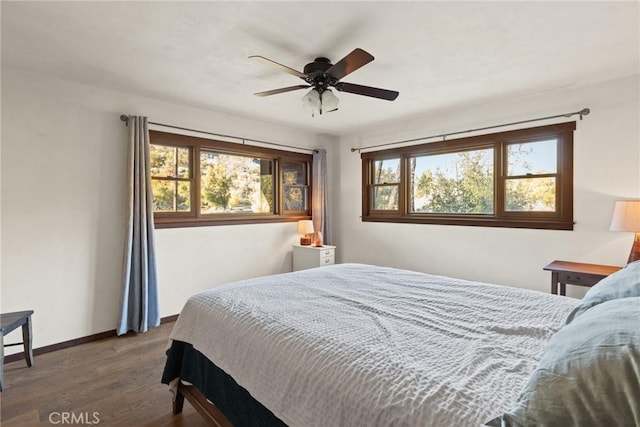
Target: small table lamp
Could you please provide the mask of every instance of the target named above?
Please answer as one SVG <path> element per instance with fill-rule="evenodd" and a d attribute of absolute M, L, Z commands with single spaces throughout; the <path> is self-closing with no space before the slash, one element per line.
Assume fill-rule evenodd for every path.
<path fill-rule="evenodd" d="M 640 259 L 640 200 L 633 200 L 631 201 L 616 201 L 613 216 L 610 227 L 610 230 L 615 231 L 629 231 L 635 233 L 635 237 L 628 260 L 628 264 Z"/>
<path fill-rule="evenodd" d="M 305 235 L 300 238 L 300 245 L 307 246 L 311 245 L 313 234 L 314 232 L 313 221 L 309 220 L 302 220 L 297 222 L 297 232 Z"/>

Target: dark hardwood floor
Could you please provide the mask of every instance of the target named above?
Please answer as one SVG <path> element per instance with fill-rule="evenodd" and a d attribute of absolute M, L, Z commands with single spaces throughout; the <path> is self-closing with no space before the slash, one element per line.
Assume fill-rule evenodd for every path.
<path fill-rule="evenodd" d="M 175 322 L 169 322 L 144 334 L 131 334 L 121 337 L 113 337 L 41 355 L 34 358 L 34 366 L 28 369 L 23 359 L 5 365 L 6 388 L 0 395 L 0 420 L 3 427 L 19 426 L 64 425 L 62 418 L 66 412 L 69 422 L 75 415 L 76 425 L 122 426 L 206 426 L 205 422 L 189 404 L 185 403 L 183 413 L 174 417 L 172 413 L 172 396 L 167 386 L 160 383 L 169 334 Z"/>

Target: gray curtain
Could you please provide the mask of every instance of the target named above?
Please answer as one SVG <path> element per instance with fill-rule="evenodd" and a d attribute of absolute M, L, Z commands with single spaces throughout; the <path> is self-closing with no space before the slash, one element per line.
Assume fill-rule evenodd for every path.
<path fill-rule="evenodd" d="M 129 331 L 146 332 L 149 326 L 156 327 L 160 324 L 157 284 L 157 272 L 154 242 L 154 229 L 150 175 L 148 118 L 139 116 L 130 116 L 129 121 L 128 192 L 125 245 L 124 250 L 122 302 L 120 318 L 117 333 L 121 336 Z"/>
<path fill-rule="evenodd" d="M 317 151 L 313 154 L 312 187 L 312 215 L 314 230 L 320 230 L 323 235 L 323 244 L 330 244 L 330 233 L 327 210 L 327 173 L 326 150 L 322 149 Z"/>

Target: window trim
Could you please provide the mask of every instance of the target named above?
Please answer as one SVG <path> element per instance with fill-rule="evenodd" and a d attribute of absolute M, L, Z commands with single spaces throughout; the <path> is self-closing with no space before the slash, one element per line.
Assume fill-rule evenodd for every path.
<path fill-rule="evenodd" d="M 386 222 L 499 227 L 566 230 L 573 230 L 573 132 L 576 128 L 576 121 L 557 124 L 502 132 L 383 150 L 362 153 L 362 222 Z M 444 154 L 485 148 L 494 148 L 494 214 L 442 214 L 409 212 L 409 158 L 425 155 Z M 548 137 L 558 138 L 557 153 L 556 212 L 521 212 L 505 210 L 505 189 L 507 177 L 506 151 L 508 144 L 538 141 Z M 372 182 L 373 164 L 375 160 L 401 158 L 401 179 L 399 191 L 398 210 L 388 211 L 373 210 Z"/>
<path fill-rule="evenodd" d="M 312 155 L 308 154 L 235 143 L 165 132 L 150 130 L 150 143 L 156 145 L 186 147 L 190 149 L 191 210 L 187 212 L 154 212 L 155 229 L 224 225 L 290 222 L 306 219 L 311 219 L 312 201 Z M 237 214 L 233 213 L 215 214 L 200 214 L 200 178 L 196 175 L 200 170 L 200 149 L 207 150 L 214 150 L 223 154 L 269 159 L 274 162 L 274 180 L 273 189 L 275 197 L 274 213 Z M 294 211 L 285 213 L 284 209 L 282 177 L 282 165 L 286 161 L 301 161 L 307 163 L 308 211 Z"/>

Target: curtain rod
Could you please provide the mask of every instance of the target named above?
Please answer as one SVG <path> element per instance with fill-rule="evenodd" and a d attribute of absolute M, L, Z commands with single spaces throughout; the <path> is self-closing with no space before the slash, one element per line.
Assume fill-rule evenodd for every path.
<path fill-rule="evenodd" d="M 220 137 L 236 139 L 241 140 L 244 146 L 246 140 L 247 141 L 276 146 L 311 152 L 312 153 L 318 153 L 318 150 L 314 149 L 310 149 L 304 148 L 283 144 L 259 140 L 248 138 L 239 137 L 230 135 L 221 134 L 193 129 L 149 121 L 149 124 L 181 130 L 200 133 Z M 120 117 L 121 121 L 125 122 L 128 127 L 129 115 L 122 114 Z"/>
<path fill-rule="evenodd" d="M 362 150 L 405 143 L 420 141 L 433 138 L 442 138 L 444 141 L 448 136 L 484 130 L 532 122 L 563 117 L 569 118 L 575 115 L 580 115 L 580 120 L 591 112 L 589 108 L 585 108 L 579 111 L 551 116 L 520 121 L 496 125 L 473 129 L 423 137 L 399 141 L 357 148 L 351 148 L 351 152 L 356 152 L 361 153 Z"/>

